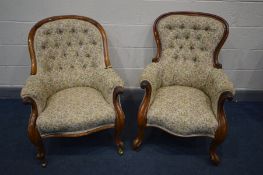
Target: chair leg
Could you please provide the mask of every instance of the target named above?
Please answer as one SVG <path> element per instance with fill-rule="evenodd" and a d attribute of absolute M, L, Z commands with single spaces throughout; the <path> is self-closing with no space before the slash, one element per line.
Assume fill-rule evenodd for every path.
<path fill-rule="evenodd" d="M 124 144 L 120 137 L 120 133 L 117 131 L 115 131 L 115 143 L 117 147 L 117 151 L 119 155 L 123 155 L 124 153 Z"/>
<path fill-rule="evenodd" d="M 119 87 L 115 87 L 113 94 L 113 103 L 116 115 L 115 126 L 115 133 L 114 135 L 115 143 L 117 147 L 117 151 L 119 155 L 123 155 L 124 153 L 124 145 L 121 139 L 121 133 L 124 128 L 125 120 L 125 116 L 123 111 L 122 110 L 119 98 L 119 95 L 123 93 L 124 89 L 123 87 L 117 86 Z"/>
<path fill-rule="evenodd" d="M 219 139 L 214 138 L 211 143 L 209 151 L 210 159 L 215 166 L 216 164 L 216 166 L 220 164 L 220 159 L 216 151 L 217 147 L 224 141 Z"/>
<path fill-rule="evenodd" d="M 132 144 L 133 149 L 138 151 L 138 150 L 142 143 L 142 141 L 144 137 L 144 131 L 146 127 L 147 121 L 147 114 L 150 103 L 151 94 L 152 90 L 151 84 L 147 81 L 145 80 L 141 82 L 141 88 L 144 89 L 145 89 L 145 94 L 139 108 L 137 121 L 138 127 L 138 132 L 136 137 L 133 142 L 133 146 Z"/>
<path fill-rule="evenodd" d="M 133 142 L 133 149 L 138 151 L 142 143 L 144 136 L 144 131 L 145 127 L 142 126 L 138 128 L 138 132 L 136 137 Z"/>
<path fill-rule="evenodd" d="M 45 157 L 45 151 L 41 136 L 40 135 L 38 130 L 36 126 L 36 122 L 38 115 L 36 103 L 31 99 L 27 99 L 24 101 L 29 102 L 32 104 L 31 111 L 32 111 L 30 117 L 28 125 L 28 135 L 29 139 L 34 146 L 35 146 L 37 151 L 36 158 L 41 162 L 41 166 L 44 167 L 48 166 L 47 165 L 47 161 Z"/>
<path fill-rule="evenodd" d="M 215 133 L 215 136 L 211 143 L 209 151 L 210 158 L 213 164 L 215 165 L 219 165 L 220 161 L 220 159 L 216 152 L 217 147 L 224 142 L 225 139 L 228 131 L 228 125 L 224 110 L 224 103 L 226 99 L 231 100 L 232 100 L 233 96 L 232 93 L 227 92 L 220 95 L 222 96 L 219 97 L 218 108 L 218 127 Z"/>

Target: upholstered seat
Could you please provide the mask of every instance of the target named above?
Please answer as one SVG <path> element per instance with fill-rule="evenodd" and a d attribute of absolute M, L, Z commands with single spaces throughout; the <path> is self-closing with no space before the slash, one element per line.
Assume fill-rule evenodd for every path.
<path fill-rule="evenodd" d="M 182 86 L 166 86 L 168 87 L 163 87 L 157 90 L 155 98 L 152 104 L 149 109 L 147 117 L 148 120 L 147 125 L 159 127 L 167 131 L 180 136 L 184 136 L 188 137 L 193 136 L 207 136 L 214 137 L 215 132 L 218 124 L 215 115 L 212 110 L 211 102 L 208 96 L 202 91 L 198 89 L 190 87 Z"/>
<path fill-rule="evenodd" d="M 115 117 L 115 112 L 109 103 L 106 102 L 101 93 L 97 90 L 93 88 L 87 87 L 73 87 L 58 92 L 53 95 L 47 100 L 47 104 L 45 109 L 39 116 L 36 123 L 39 131 L 41 135 L 69 133 L 77 133 L 87 131 L 94 128 L 108 124 L 112 124 L 114 127 Z"/>
<path fill-rule="evenodd" d="M 210 156 L 213 163 L 218 164 L 219 159 L 216 153 L 216 149 L 219 144 L 223 142 L 227 132 L 227 123 L 225 117 L 223 105 L 226 99 L 232 99 L 234 92 L 233 84 L 229 80 L 227 76 L 222 70 L 222 66 L 218 61 L 218 54 L 228 35 L 228 26 L 226 21 L 220 17 L 211 14 L 196 12 L 171 12 L 162 15 L 156 19 L 153 27 L 155 39 L 157 46 L 157 53 L 151 64 L 147 65 L 141 76 L 141 86 L 145 91 L 145 95 L 139 109 L 138 116 L 138 134 L 134 141 L 133 145 L 136 150 L 141 145 L 144 134 L 144 128 L 147 126 L 152 126 L 160 128 L 172 134 L 185 137 L 200 136 L 206 136 L 214 138 L 210 148 Z"/>
<path fill-rule="evenodd" d="M 40 21 L 30 30 L 28 42 L 31 60 L 31 74 L 21 92 L 21 96 L 25 102 L 32 104 L 32 110 L 28 126 L 28 134 L 30 141 L 37 147 L 37 157 L 41 162 L 43 166 L 47 166 L 44 147 L 42 142 L 43 138 L 56 137 L 78 137 L 106 129 L 115 128 L 115 133 L 114 138 L 119 154 L 123 154 L 123 143 L 120 137 L 121 132 L 124 126 L 124 115 L 120 103 L 119 96 L 124 90 L 124 82 L 112 68 L 109 57 L 106 34 L 102 26 L 94 20 L 86 17 L 69 15 L 70 16 L 57 16 L 44 19 Z"/>

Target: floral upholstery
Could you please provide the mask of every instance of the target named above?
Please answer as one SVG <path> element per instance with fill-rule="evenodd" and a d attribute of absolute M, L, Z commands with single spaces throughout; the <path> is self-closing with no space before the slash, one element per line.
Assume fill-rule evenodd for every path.
<path fill-rule="evenodd" d="M 106 124 L 110 124 L 114 125 L 115 117 L 115 113 L 113 108 L 105 101 L 103 97 L 99 91 L 93 88 L 87 87 L 73 87 L 58 92 L 53 95 L 48 99 L 46 108 L 39 116 L 37 121 L 37 125 L 39 132 L 43 135 L 47 134 L 68 133 L 72 133 L 90 130 L 95 128 Z"/>
<path fill-rule="evenodd" d="M 148 125 L 158 126 L 163 128 L 163 129 L 181 136 L 207 135 L 213 137 L 214 134 L 217 127 L 217 121 L 211 108 L 211 103 L 209 97 L 202 91 L 198 89 L 190 87 L 182 86 L 169 86 L 158 89 L 155 99 L 150 108 L 148 112 Z"/>
<path fill-rule="evenodd" d="M 223 35 L 224 31 L 224 25 L 219 21 L 212 18 L 200 16 L 174 15 L 171 15 L 164 18 L 159 22 L 157 27 L 162 45 L 163 54 L 168 55 L 176 60 L 190 60 L 194 62 L 201 63 L 204 65 L 208 65 L 212 66 L 213 53 L 217 45 L 220 41 Z"/>
<path fill-rule="evenodd" d="M 97 127 L 101 125 L 114 123 L 115 110 L 113 104 L 113 92 L 115 87 L 120 86 L 124 87 L 124 83 L 112 68 L 105 68 L 102 37 L 100 31 L 92 24 L 86 21 L 75 19 L 61 19 L 46 23 L 37 29 L 34 39 L 34 48 L 36 55 L 37 67 L 37 71 L 36 75 L 31 75 L 28 79 L 20 94 L 22 98 L 30 97 L 36 102 L 39 115 L 37 119 L 37 126 L 41 134 L 73 132 L 79 132 Z"/>
<path fill-rule="evenodd" d="M 101 34 L 98 28 L 92 24 L 88 22 L 82 20 L 74 19 L 60 19 L 62 20 L 57 20 L 43 24 L 36 32 L 34 42 L 35 51 L 37 59 L 37 63 L 38 73 L 53 72 L 60 71 L 70 71 L 74 69 L 84 69 L 87 67 L 97 67 L 104 68 L 103 42 Z"/>
<path fill-rule="evenodd" d="M 224 30 L 224 25 L 219 21 L 210 17 L 198 16 L 176 15 L 171 15 L 161 19 L 157 24 L 157 28 L 160 37 L 162 49 L 161 57 L 159 62 L 148 65 L 141 76 L 141 82 L 145 80 L 149 82 L 152 88 L 152 91 L 149 110 L 147 114 L 148 124 L 160 127 L 174 134 L 184 136 L 201 136 L 205 135 L 213 137 L 217 126 L 217 108 L 219 97 L 223 92 L 228 91 L 234 93 L 233 85 L 221 69 L 217 69 L 213 67 L 213 54 L 217 45 L 223 36 Z"/>

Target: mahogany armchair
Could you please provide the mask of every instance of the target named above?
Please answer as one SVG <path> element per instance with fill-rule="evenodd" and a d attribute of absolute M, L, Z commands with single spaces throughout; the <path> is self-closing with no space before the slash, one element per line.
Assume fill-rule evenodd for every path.
<path fill-rule="evenodd" d="M 231 100 L 234 92 L 233 85 L 228 79 L 222 70 L 222 66 L 218 61 L 218 54 L 228 35 L 228 25 L 226 21 L 220 17 L 211 14 L 196 12 L 171 12 L 162 15 L 156 19 L 153 28 L 155 39 L 157 46 L 157 54 L 152 63 L 145 68 L 141 78 L 141 88 L 145 89 L 145 94 L 138 112 L 138 132 L 133 144 L 134 149 L 138 149 L 142 143 L 145 126 L 157 127 L 177 136 L 185 137 L 204 136 L 210 137 L 213 139 L 210 147 L 209 154 L 213 163 L 217 165 L 220 161 L 216 151 L 217 147 L 224 141 L 227 133 L 227 122 L 223 106 L 226 99 Z"/>
<path fill-rule="evenodd" d="M 45 19 L 37 23 L 31 30 L 29 34 L 28 43 L 31 60 L 31 75 L 28 79 L 21 93 L 24 102 L 32 104 L 32 110 L 28 125 L 28 135 L 30 140 L 37 150 L 37 159 L 41 160 L 41 164 L 44 168 L 47 164 L 43 142 L 43 138 L 58 137 L 79 137 L 110 128 L 115 128 L 115 141 L 119 154 L 123 154 L 123 143 L 120 137 L 121 132 L 124 126 L 124 116 L 119 99 L 119 95 L 123 92 L 124 83 L 111 67 L 108 52 L 108 48 L 106 34 L 102 26 L 94 20 L 86 17 L 70 15 L 72 16 L 56 16 Z"/>

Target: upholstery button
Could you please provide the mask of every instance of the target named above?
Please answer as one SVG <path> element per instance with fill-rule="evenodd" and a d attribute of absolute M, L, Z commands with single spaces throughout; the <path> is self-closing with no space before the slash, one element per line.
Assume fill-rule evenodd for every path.
<path fill-rule="evenodd" d="M 194 56 L 193 61 L 196 62 L 197 60 L 196 56 L 195 58 Z"/>
<path fill-rule="evenodd" d="M 85 64 L 84 63 L 83 68 L 86 68 L 88 66 Z"/>
<path fill-rule="evenodd" d="M 182 29 L 186 28 L 185 27 L 184 24 L 181 24 L 180 27 Z"/>
<path fill-rule="evenodd" d="M 62 34 L 63 32 L 63 30 L 59 28 L 57 30 L 57 34 Z"/>
<path fill-rule="evenodd" d="M 207 26 L 205 27 L 205 31 L 207 31 L 211 28 L 208 26 Z"/>
<path fill-rule="evenodd" d="M 59 44 L 57 43 L 55 43 L 55 48 L 59 48 Z"/>
<path fill-rule="evenodd" d="M 90 54 L 88 53 L 84 55 L 87 57 L 90 57 Z"/>
<path fill-rule="evenodd" d="M 83 41 L 79 41 L 79 45 L 82 46 L 83 45 Z"/>
<path fill-rule="evenodd" d="M 44 51 L 46 49 L 46 45 L 44 44 L 42 44 L 41 47 Z"/>
<path fill-rule="evenodd" d="M 192 46 L 190 46 L 190 50 L 193 50 L 195 48 Z"/>
<path fill-rule="evenodd" d="M 207 49 L 205 47 L 201 47 L 201 51 L 203 51 Z"/>
<path fill-rule="evenodd" d="M 166 28 L 170 30 L 172 29 L 172 26 L 171 25 L 167 25 Z"/>
<path fill-rule="evenodd" d="M 67 56 L 66 52 L 64 52 L 63 55 L 65 58 Z"/>
<path fill-rule="evenodd" d="M 50 35 L 51 33 L 51 31 L 50 30 L 46 30 L 44 33 L 46 34 L 44 35 Z"/>
<path fill-rule="evenodd" d="M 53 60 L 55 60 L 55 56 L 51 55 L 49 58 Z"/>
<path fill-rule="evenodd" d="M 182 49 L 184 47 L 182 45 L 178 48 Z"/>
<path fill-rule="evenodd" d="M 60 65 L 59 69 L 62 70 L 63 69 Z"/>
<path fill-rule="evenodd" d="M 73 28 L 69 31 L 72 33 L 75 33 L 76 32 L 75 28 Z"/>
<path fill-rule="evenodd" d="M 193 27 L 194 30 L 197 30 L 197 26 L 195 24 Z"/>
<path fill-rule="evenodd" d="M 96 45 L 97 43 L 94 39 L 92 42 L 93 45 Z"/>
<path fill-rule="evenodd" d="M 84 29 L 83 32 L 84 33 L 88 33 L 88 29 Z"/>
<path fill-rule="evenodd" d="M 67 42 L 67 45 L 70 46 L 71 46 L 71 42 Z"/>
<path fill-rule="evenodd" d="M 188 35 L 184 37 L 186 38 L 184 39 L 189 39 L 189 35 Z"/>
<path fill-rule="evenodd" d="M 73 69 L 75 67 L 72 65 L 69 67 Z"/>

